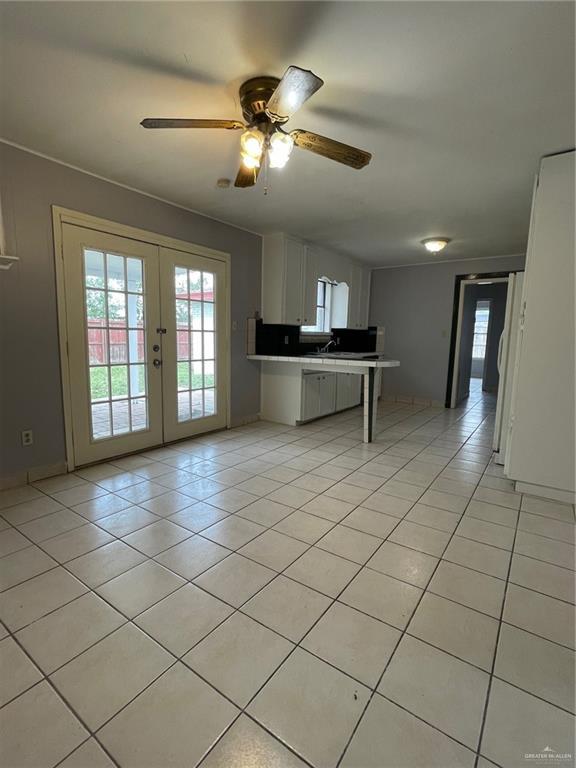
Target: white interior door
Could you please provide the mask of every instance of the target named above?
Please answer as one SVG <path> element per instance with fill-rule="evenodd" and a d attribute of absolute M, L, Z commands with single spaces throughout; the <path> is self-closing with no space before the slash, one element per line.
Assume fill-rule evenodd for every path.
<path fill-rule="evenodd" d="M 228 426 L 228 311 L 227 262 L 70 224 L 62 226 L 72 442 L 76 467 Z"/>
<path fill-rule="evenodd" d="M 162 443 L 162 409 L 161 370 L 154 368 L 154 345 L 158 345 L 160 321 L 158 262 L 158 248 L 149 244 L 65 223 L 63 227 L 63 242 L 68 350 L 74 455 L 74 463 L 79 466 Z"/>
<path fill-rule="evenodd" d="M 162 319 L 164 331 L 162 345 L 164 436 L 167 442 L 216 429 L 226 427 L 228 418 L 227 301 L 226 268 L 225 262 L 166 248 L 160 248 L 160 266 Z"/>

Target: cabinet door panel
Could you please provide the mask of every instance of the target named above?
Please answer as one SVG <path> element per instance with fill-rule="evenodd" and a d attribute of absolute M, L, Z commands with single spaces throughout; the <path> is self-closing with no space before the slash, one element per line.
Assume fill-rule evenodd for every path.
<path fill-rule="evenodd" d="M 308 374 L 302 376 L 302 397 L 301 420 L 305 421 L 316 418 L 320 415 L 320 387 L 321 377 L 317 374 Z"/>
<path fill-rule="evenodd" d="M 350 375 L 345 373 L 338 373 L 336 382 L 336 410 L 342 410 L 348 407 L 348 403 L 350 398 Z"/>
<path fill-rule="evenodd" d="M 359 309 L 358 317 L 359 327 L 364 328 L 368 328 L 369 316 L 368 318 L 369 310 L 371 276 L 371 271 L 367 268 L 363 266 L 362 271 Z"/>
<path fill-rule="evenodd" d="M 320 403 L 320 415 L 327 415 L 334 412 L 336 407 L 336 374 L 323 374 L 320 379 L 319 385 Z"/>
<path fill-rule="evenodd" d="M 314 252 L 310 247 L 306 246 L 303 262 L 303 273 L 302 284 L 303 296 L 302 301 L 303 325 L 312 326 L 316 325 L 317 319 L 317 285 L 318 281 L 322 276 L 319 264 Z"/>
<path fill-rule="evenodd" d="M 359 404 L 361 395 L 361 389 L 362 379 L 361 375 L 342 373 L 336 374 L 336 410 L 342 410 L 353 407 Z"/>
<path fill-rule="evenodd" d="M 300 243 L 294 240 L 287 238 L 285 244 L 284 292 L 284 307 L 283 318 L 285 323 L 299 325 L 303 324 L 304 315 L 303 306 L 303 280 L 305 247 Z"/>
<path fill-rule="evenodd" d="M 349 292 L 348 321 L 347 326 L 350 328 L 358 328 L 359 326 L 361 285 L 362 281 L 362 271 L 359 265 L 352 264 L 350 270 L 350 287 Z"/>
<path fill-rule="evenodd" d="M 357 264 L 353 264 L 350 269 L 350 287 L 349 300 L 348 323 L 348 328 L 366 328 L 368 323 L 368 312 L 370 281 L 370 272 L 367 268 Z"/>

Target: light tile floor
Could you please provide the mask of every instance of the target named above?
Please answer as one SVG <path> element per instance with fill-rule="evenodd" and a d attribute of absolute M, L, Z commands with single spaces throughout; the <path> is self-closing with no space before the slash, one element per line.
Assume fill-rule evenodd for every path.
<path fill-rule="evenodd" d="M 526 766 L 538 760 L 525 755 L 570 755 L 574 750 L 574 511 L 571 506 L 517 494 L 491 459 L 494 400 L 474 387 L 467 403 L 455 411 L 412 405 L 381 403 L 376 442 L 361 443 L 362 416 L 358 408 L 296 429 L 262 422 L 121 459 L 0 494 L 0 762 L 5 766 L 130 767 L 277 768 L 373 768 Z"/>

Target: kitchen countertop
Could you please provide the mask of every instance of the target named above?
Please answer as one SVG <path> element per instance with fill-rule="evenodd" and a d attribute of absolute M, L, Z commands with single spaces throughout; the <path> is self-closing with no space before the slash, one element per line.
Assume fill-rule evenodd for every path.
<path fill-rule="evenodd" d="M 292 363 L 296 363 L 303 365 L 334 367 L 388 368 L 400 366 L 400 361 L 383 357 L 379 359 L 374 358 L 370 359 L 354 358 L 355 359 L 346 358 L 324 357 L 313 355 L 287 356 L 272 355 L 247 355 L 247 359 L 266 361 Z"/>

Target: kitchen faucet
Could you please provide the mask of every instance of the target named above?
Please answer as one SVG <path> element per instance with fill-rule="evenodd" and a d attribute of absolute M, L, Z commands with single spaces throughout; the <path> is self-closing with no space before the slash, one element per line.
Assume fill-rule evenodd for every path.
<path fill-rule="evenodd" d="M 328 352 L 330 348 L 331 344 L 332 345 L 336 346 L 337 342 L 333 339 L 330 339 L 326 345 L 319 349 L 319 352 L 323 353 L 324 352 Z"/>

